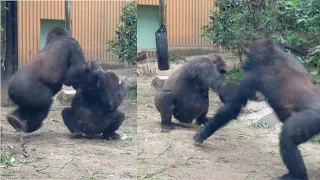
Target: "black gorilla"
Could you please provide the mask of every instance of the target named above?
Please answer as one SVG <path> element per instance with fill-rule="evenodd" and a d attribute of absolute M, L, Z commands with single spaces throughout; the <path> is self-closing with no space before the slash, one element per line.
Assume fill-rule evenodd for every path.
<path fill-rule="evenodd" d="M 64 108 L 62 112 L 62 116 L 65 124 L 72 134 L 77 134 L 82 133 L 89 136 L 99 135 L 99 134 L 103 133 L 103 137 L 107 139 L 117 139 L 121 136 L 115 133 L 121 125 L 125 118 L 124 114 L 117 109 L 125 98 L 126 94 L 126 87 L 125 83 L 121 81 L 120 77 L 115 73 L 111 71 L 105 71 L 94 62 L 88 62 L 87 64 L 75 70 L 73 76 L 77 76 L 80 80 L 80 84 L 72 101 L 72 107 Z"/>
<path fill-rule="evenodd" d="M 71 37 L 68 31 L 63 28 L 57 27 L 50 30 L 47 36 L 45 48 L 35 55 L 29 63 L 14 74 L 9 81 L 8 88 L 8 92 L 9 98 L 19 107 L 11 113 L 7 115 L 8 122 L 18 131 L 22 131 L 28 133 L 35 131 L 41 127 L 42 123 L 49 111 L 52 101 L 52 97 L 61 90 L 63 84 L 70 86 L 70 85 L 77 86 L 77 80 L 68 77 L 69 70 L 71 70 L 77 66 L 85 63 L 85 58 L 82 49 L 77 41 Z"/>
<path fill-rule="evenodd" d="M 300 62 L 297 61 L 295 57 L 286 53 L 277 43 L 267 39 L 255 41 L 246 51 L 248 58 L 243 67 L 245 72 L 235 96 L 219 110 L 213 118 L 209 119 L 207 124 L 195 135 L 194 139 L 197 144 L 201 143 L 209 137 L 216 131 L 233 119 L 237 118 L 241 110 L 243 104 L 247 103 L 249 97 L 257 91 L 261 92 L 267 99 L 268 102 L 277 115 L 280 121 L 284 123 L 280 136 L 280 150 L 283 161 L 289 171 L 288 173 L 275 179 L 278 180 L 308 180 L 307 170 L 297 146 L 307 141 L 315 135 L 320 133 L 320 89 L 315 87 L 310 78 L 307 71 Z"/>
<path fill-rule="evenodd" d="M 214 90 L 219 96 L 221 101 L 224 102 L 229 101 L 235 91 L 229 88 L 237 89 L 238 85 L 227 81 L 226 76 L 226 65 L 223 59 L 218 55 L 210 55 L 206 56 L 199 56 L 188 62 L 172 74 L 171 74 L 169 78 L 164 84 L 161 91 L 155 95 L 154 103 L 161 116 L 161 132 L 168 132 L 175 128 L 172 122 L 172 115 L 181 122 L 187 123 L 191 123 L 195 117 L 198 124 L 205 124 L 207 121 L 207 115 L 209 104 L 209 89 Z"/>

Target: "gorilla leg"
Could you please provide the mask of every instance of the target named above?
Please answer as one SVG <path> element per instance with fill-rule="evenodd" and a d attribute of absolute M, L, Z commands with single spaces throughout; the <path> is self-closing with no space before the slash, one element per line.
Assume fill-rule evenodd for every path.
<path fill-rule="evenodd" d="M 66 108 L 64 108 L 61 113 L 63 120 L 65 124 L 69 130 L 70 132 L 74 134 L 79 133 L 79 131 L 77 125 L 77 121 L 73 113 L 72 108 L 68 107 Z"/>
<path fill-rule="evenodd" d="M 52 101 L 52 93 L 50 89 L 45 86 L 40 82 L 36 81 L 37 82 L 21 82 L 23 84 L 20 90 L 18 86 L 16 82 L 12 81 L 8 91 L 10 99 L 20 107 L 8 115 L 7 114 L 7 119 L 10 124 L 18 131 L 22 131 L 28 133 L 32 132 L 40 128 L 43 121 L 48 114 Z"/>
<path fill-rule="evenodd" d="M 171 92 L 166 92 L 164 91 L 159 94 L 156 95 L 155 103 L 161 115 L 161 131 L 164 132 L 168 132 L 171 130 L 175 129 L 174 125 L 172 124 L 173 106 L 173 101 L 172 97 Z"/>
<path fill-rule="evenodd" d="M 22 131 L 26 133 L 30 133 L 35 131 L 41 127 L 42 123 L 42 122 L 48 114 L 49 110 L 49 108 L 26 108 L 22 107 L 15 110 L 15 111 L 8 115 L 7 114 L 7 119 L 10 124 L 18 131 Z"/>
<path fill-rule="evenodd" d="M 207 116 L 206 118 L 208 112 L 208 108 L 196 118 L 196 123 L 199 125 L 203 124 L 204 126 L 207 122 L 208 120 Z"/>
<path fill-rule="evenodd" d="M 120 139 L 120 135 L 114 132 L 119 129 L 119 128 L 123 122 L 125 118 L 125 117 L 124 113 L 120 112 L 121 111 L 116 111 L 115 115 L 112 115 L 112 117 L 107 117 L 111 119 L 109 119 L 107 127 L 104 129 L 103 133 L 103 137 L 109 140 L 116 139 Z"/>
<path fill-rule="evenodd" d="M 306 168 L 300 152 L 297 146 L 307 141 L 315 135 L 320 133 L 320 119 L 319 115 L 320 111 L 318 110 L 306 110 L 306 111 L 295 114 L 286 120 L 283 126 L 282 131 L 280 135 L 280 152 L 284 163 L 288 169 L 289 173 L 281 177 L 276 178 L 273 180 L 307 180 L 308 178 Z"/>

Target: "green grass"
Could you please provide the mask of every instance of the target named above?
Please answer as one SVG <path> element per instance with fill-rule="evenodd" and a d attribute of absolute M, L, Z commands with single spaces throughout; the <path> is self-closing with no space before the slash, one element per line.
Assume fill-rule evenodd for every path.
<path fill-rule="evenodd" d="M 14 157 L 12 156 L 8 156 L 1 154 L 1 160 L 0 158 L 1 166 L 11 167 L 15 165 L 16 163 L 16 161 Z"/>
<path fill-rule="evenodd" d="M 137 97 L 137 86 L 136 85 L 134 86 L 128 86 L 127 93 L 127 97 L 130 99 L 136 99 Z"/>
<path fill-rule="evenodd" d="M 272 128 L 265 122 L 259 122 L 261 121 L 254 123 L 254 127 L 257 128 L 268 129 Z"/>
<path fill-rule="evenodd" d="M 320 140 L 310 140 L 309 142 L 312 144 L 320 145 Z"/>

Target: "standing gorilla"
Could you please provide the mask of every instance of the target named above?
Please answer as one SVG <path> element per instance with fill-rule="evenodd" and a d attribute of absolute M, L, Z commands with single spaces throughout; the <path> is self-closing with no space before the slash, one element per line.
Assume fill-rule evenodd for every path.
<path fill-rule="evenodd" d="M 75 134 L 82 133 L 91 136 L 97 135 L 103 133 L 103 137 L 107 139 L 117 139 L 121 136 L 115 133 L 121 125 L 125 117 L 123 113 L 117 110 L 124 99 L 126 95 L 126 87 L 125 83 L 121 81 L 120 77 L 115 73 L 111 71 L 105 71 L 94 62 L 88 62 L 87 64 L 75 70 L 73 76 L 78 76 L 81 82 L 72 101 L 71 108 L 64 108 L 62 112 L 62 116 L 65 124 L 70 131 L 70 132 Z"/>
<path fill-rule="evenodd" d="M 209 137 L 220 128 L 225 125 L 231 120 L 237 118 L 241 110 L 243 104 L 247 103 L 248 97 L 258 91 L 264 95 L 270 105 L 274 110 L 280 121 L 284 123 L 280 136 L 280 150 L 283 161 L 290 172 L 280 177 L 274 178 L 274 180 L 308 180 L 307 171 L 303 160 L 301 154 L 298 149 L 298 145 L 302 144 L 320 132 L 320 89 L 315 87 L 310 79 L 306 70 L 301 63 L 298 62 L 295 57 L 284 52 L 277 43 L 267 39 L 255 41 L 246 51 L 248 58 L 244 65 L 245 74 L 240 83 L 238 91 L 232 100 L 219 110 L 213 118 L 209 119 L 207 124 L 195 135 L 194 139 L 197 144 L 201 143 Z"/>
<path fill-rule="evenodd" d="M 50 30 L 47 36 L 45 48 L 33 57 L 29 64 L 28 64 L 16 72 L 9 81 L 8 88 L 8 92 L 9 98 L 19 107 L 11 113 L 7 115 L 8 122 L 18 131 L 22 131 L 28 133 L 35 131 L 41 127 L 42 123 L 49 111 L 52 101 L 52 97 L 61 90 L 63 84 L 70 86 L 70 85 L 77 86 L 77 81 L 69 78 L 68 76 L 69 70 L 71 70 L 77 66 L 85 63 L 85 60 L 82 49 L 77 41 L 71 37 L 68 31 L 63 28 L 57 27 Z"/>
<path fill-rule="evenodd" d="M 174 129 L 174 126 L 172 122 L 172 115 L 181 122 L 191 123 L 195 117 L 198 124 L 205 124 L 207 120 L 206 116 L 208 111 L 209 103 L 209 88 L 213 89 L 219 95 L 220 99 L 224 102 L 229 100 L 233 94 L 231 92 L 227 92 L 227 88 L 233 86 L 237 86 L 237 84 L 227 82 L 225 72 L 226 74 L 226 64 L 220 56 L 216 55 L 210 55 L 208 56 L 203 56 L 195 58 L 184 65 L 171 75 L 167 81 L 164 84 L 161 92 L 157 93 L 155 97 L 155 105 L 161 116 L 161 128 L 162 132 L 168 132 Z"/>

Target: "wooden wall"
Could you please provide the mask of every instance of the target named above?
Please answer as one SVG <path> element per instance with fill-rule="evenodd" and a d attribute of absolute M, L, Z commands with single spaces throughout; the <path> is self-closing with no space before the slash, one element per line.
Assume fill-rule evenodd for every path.
<path fill-rule="evenodd" d="M 211 45 L 210 43 L 206 42 L 205 38 L 201 38 L 201 26 L 209 24 L 210 9 L 213 9 L 214 5 L 215 5 L 214 0 L 166 0 L 166 21 L 168 33 L 168 39 L 169 47 L 172 48 L 179 47 L 177 48 L 190 47 L 210 47 Z M 137 0 L 138 5 L 159 5 L 159 0 Z"/>
<path fill-rule="evenodd" d="M 71 5 L 72 27 L 72 36 L 78 40 L 84 51 L 86 58 L 89 59 L 95 58 L 101 61 L 112 61 L 117 58 L 110 54 L 112 53 L 106 52 L 106 42 L 113 39 L 115 35 L 115 27 L 120 21 L 121 8 L 126 4 L 130 2 L 130 0 L 125 1 L 72 1 Z M 18 35 L 19 51 L 18 55 L 19 61 L 19 67 L 23 66 L 30 60 L 32 56 L 40 50 L 40 19 L 48 19 L 65 20 L 65 8 L 64 1 L 30 1 L 20 0 L 18 3 Z"/>

